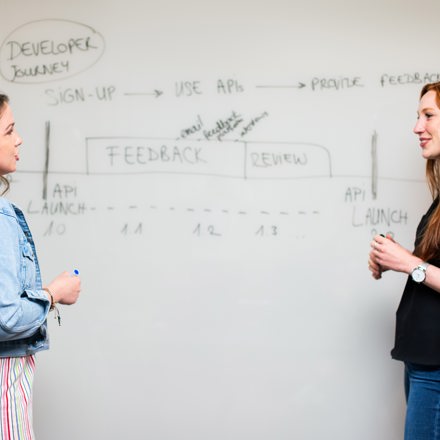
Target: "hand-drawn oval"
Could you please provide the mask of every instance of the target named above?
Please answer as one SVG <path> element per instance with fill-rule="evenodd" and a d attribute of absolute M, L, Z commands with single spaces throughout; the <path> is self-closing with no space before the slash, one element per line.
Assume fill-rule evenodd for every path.
<path fill-rule="evenodd" d="M 103 36 L 90 26 L 69 20 L 61 19 L 45 19 L 28 22 L 22 25 L 11 32 L 0 46 L 0 75 L 9 82 L 25 84 L 41 83 L 64 79 L 78 74 L 90 68 L 102 57 L 105 49 L 105 42 Z"/>

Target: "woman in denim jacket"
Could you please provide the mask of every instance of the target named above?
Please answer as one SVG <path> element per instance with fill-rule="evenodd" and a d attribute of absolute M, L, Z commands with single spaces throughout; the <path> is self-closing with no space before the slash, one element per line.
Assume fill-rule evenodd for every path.
<path fill-rule="evenodd" d="M 48 348 L 47 324 L 46 319 L 50 310 L 57 312 L 56 304 L 72 304 L 76 302 L 80 291 L 80 278 L 67 272 L 61 274 L 46 286 L 42 287 L 42 281 L 33 239 L 22 211 L 3 197 L 9 186 L 4 176 L 16 170 L 16 163 L 19 159 L 19 150 L 22 140 L 15 129 L 15 124 L 8 97 L 0 94 L 0 182 L 4 187 L 0 197 L 0 438 L 6 440 L 33 440 L 32 415 L 32 385 L 35 362 L 34 353 Z"/>

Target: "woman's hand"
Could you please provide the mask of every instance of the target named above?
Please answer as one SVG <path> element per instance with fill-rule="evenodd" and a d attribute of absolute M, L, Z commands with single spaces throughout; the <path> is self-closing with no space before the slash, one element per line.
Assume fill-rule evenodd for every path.
<path fill-rule="evenodd" d="M 377 262 L 372 252 L 370 252 L 369 256 L 368 267 L 369 269 L 372 273 L 373 278 L 377 280 L 381 278 L 382 276 L 382 272 L 384 271 L 380 265 Z"/>
<path fill-rule="evenodd" d="M 371 250 L 369 256 L 369 268 L 374 278 L 379 280 L 383 271 L 390 270 L 409 274 L 415 267 L 423 261 L 404 248 L 399 244 L 390 236 L 385 237 L 381 235 L 376 235 L 371 243 Z"/>
<path fill-rule="evenodd" d="M 81 285 L 81 281 L 78 276 L 74 276 L 68 272 L 64 272 L 56 277 L 47 287 L 50 291 L 53 297 L 54 302 L 66 305 L 70 305 L 75 303 L 79 296 Z"/>

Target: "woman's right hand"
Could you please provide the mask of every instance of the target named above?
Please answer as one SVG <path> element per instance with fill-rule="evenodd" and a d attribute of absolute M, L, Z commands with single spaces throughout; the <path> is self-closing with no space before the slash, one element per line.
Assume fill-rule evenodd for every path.
<path fill-rule="evenodd" d="M 53 297 L 54 303 L 59 303 L 65 305 L 70 305 L 75 303 L 79 297 L 81 285 L 81 281 L 79 276 L 74 276 L 68 272 L 63 272 L 52 281 L 47 287 L 50 291 Z"/>
<path fill-rule="evenodd" d="M 382 273 L 383 271 L 381 267 L 375 260 L 375 256 L 371 251 L 369 255 L 368 267 L 369 269 L 372 273 L 373 278 L 377 280 L 381 278 L 382 277 Z"/>

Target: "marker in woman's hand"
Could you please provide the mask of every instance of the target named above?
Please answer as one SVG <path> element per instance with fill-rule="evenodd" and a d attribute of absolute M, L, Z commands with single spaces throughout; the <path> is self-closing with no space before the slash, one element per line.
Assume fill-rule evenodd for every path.
<path fill-rule="evenodd" d="M 394 243 L 396 243 L 395 239 L 394 241 L 393 235 L 392 235 L 388 233 L 387 235 L 381 234 L 380 235 L 380 236 L 389 240 L 393 242 Z"/>
<path fill-rule="evenodd" d="M 74 276 L 79 276 L 79 270 L 75 269 L 72 273 L 71 275 Z"/>

